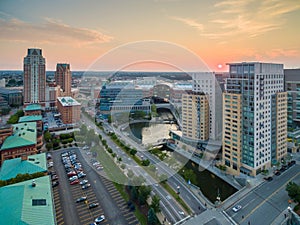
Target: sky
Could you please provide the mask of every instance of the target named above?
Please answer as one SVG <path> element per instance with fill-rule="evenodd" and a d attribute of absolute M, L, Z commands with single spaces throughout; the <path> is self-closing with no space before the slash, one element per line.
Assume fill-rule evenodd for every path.
<path fill-rule="evenodd" d="M 199 61 L 213 71 L 227 71 L 227 63 L 247 61 L 254 61 L 283 63 L 285 68 L 300 68 L 300 0 L 294 0 L 149 0 L 4 0 L 0 0 L 0 70 L 23 70 L 23 58 L 27 55 L 27 48 L 41 48 L 46 59 L 46 70 L 55 70 L 56 64 L 65 62 L 71 64 L 71 70 L 90 70 L 130 69 L 167 70 L 174 68 L 181 70 L 195 69 L 197 62 L 190 57 L 198 57 Z"/>

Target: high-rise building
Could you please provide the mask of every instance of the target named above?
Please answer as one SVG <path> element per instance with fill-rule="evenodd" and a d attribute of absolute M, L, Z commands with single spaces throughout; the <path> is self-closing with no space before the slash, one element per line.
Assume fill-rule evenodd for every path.
<path fill-rule="evenodd" d="M 28 52 L 26 57 L 24 57 L 24 90 L 23 88 L 24 95 L 23 93 L 24 99 L 24 105 L 27 105 L 33 103 L 38 103 L 44 106 L 45 102 L 46 75 L 45 70 L 45 59 L 42 55 L 42 50 L 33 48 L 34 49 L 28 49 Z"/>
<path fill-rule="evenodd" d="M 253 176 L 257 175 L 262 171 L 271 167 L 271 165 L 281 161 L 285 156 L 287 152 L 286 140 L 287 136 L 287 120 L 286 116 L 287 110 L 287 94 L 284 90 L 284 84 L 283 65 L 279 64 L 251 62 L 243 62 L 229 64 L 229 70 L 230 78 L 226 79 L 225 93 L 223 93 L 223 150 L 222 155 L 223 161 L 229 172 L 238 175 L 242 173 Z"/>
<path fill-rule="evenodd" d="M 199 140 L 204 141 L 209 139 L 209 103 L 208 96 L 203 93 L 197 93 L 199 94 L 193 93 L 195 94 L 183 94 L 182 97 L 182 133 L 183 137 L 194 140 L 198 141 Z"/>
<path fill-rule="evenodd" d="M 222 132 L 222 91 L 220 86 L 217 80 L 216 81 L 215 73 L 211 72 L 198 72 L 200 73 L 196 73 L 192 74 L 193 84 L 193 92 L 196 93 L 203 93 L 208 96 L 209 104 L 209 138 L 212 140 L 221 140 Z"/>
<path fill-rule="evenodd" d="M 70 64 L 62 63 L 58 63 L 56 67 L 55 78 L 56 84 L 60 86 L 62 89 L 64 93 L 62 94 L 65 96 L 71 96 L 71 89 L 72 75 L 70 69 Z"/>
<path fill-rule="evenodd" d="M 286 69 L 284 70 L 285 80 L 285 91 L 287 91 L 288 95 L 288 110 L 287 114 L 288 120 L 287 125 L 288 123 L 288 150 L 292 152 L 296 152 L 300 150 L 300 69 Z"/>

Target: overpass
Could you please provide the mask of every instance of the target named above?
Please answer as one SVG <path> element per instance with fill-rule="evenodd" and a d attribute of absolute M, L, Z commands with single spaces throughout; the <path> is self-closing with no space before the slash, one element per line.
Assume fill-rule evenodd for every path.
<path fill-rule="evenodd" d="M 178 125 L 179 125 L 181 131 L 182 126 L 180 114 L 182 112 L 178 112 L 178 111 L 174 105 L 175 104 L 169 103 L 164 103 L 160 104 L 155 104 L 157 109 L 169 109 L 173 115 L 176 120 Z"/>

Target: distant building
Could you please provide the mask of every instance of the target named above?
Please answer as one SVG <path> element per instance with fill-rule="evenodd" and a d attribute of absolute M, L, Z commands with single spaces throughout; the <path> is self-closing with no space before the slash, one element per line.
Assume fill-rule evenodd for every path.
<path fill-rule="evenodd" d="M 113 113 L 119 113 L 126 112 L 133 113 L 137 111 L 142 111 L 148 114 L 151 112 L 150 99 L 144 99 L 143 90 L 139 88 L 135 88 L 132 83 L 128 82 L 112 82 L 112 83 L 104 85 L 101 90 L 98 98 L 99 104 L 99 109 L 100 115 L 104 118 L 106 118 Z"/>
<path fill-rule="evenodd" d="M 10 106 L 19 106 L 23 104 L 23 94 L 21 90 L 14 89 L 2 88 L 0 86 L 0 96 L 4 98 Z"/>
<path fill-rule="evenodd" d="M 41 105 L 37 104 L 29 104 L 23 109 L 24 111 L 25 116 L 37 115 L 41 115 L 42 111 L 42 109 Z"/>
<path fill-rule="evenodd" d="M 204 94 L 200 94 L 193 93 L 195 94 L 183 94 L 182 97 L 182 133 L 183 137 L 188 138 L 194 140 L 201 140 L 203 141 L 209 139 L 209 103 L 208 96 Z"/>
<path fill-rule="evenodd" d="M 245 62 L 241 63 L 230 63 L 229 68 L 230 78 L 227 79 L 226 86 L 226 91 L 223 95 L 223 143 L 222 154 L 223 162 L 227 167 L 227 172 L 238 175 L 242 173 L 252 176 L 255 176 L 265 170 L 269 169 L 275 164 L 284 159 L 287 153 L 287 147 L 286 143 L 287 135 L 287 120 L 286 116 L 287 110 L 287 94 L 284 90 L 284 84 L 283 65 L 279 64 L 251 62 Z"/>
<path fill-rule="evenodd" d="M 5 139 L 0 149 L 1 159 L 1 164 L 2 164 L 4 160 L 17 158 L 26 155 L 32 155 L 37 153 L 38 152 L 37 148 L 37 144 L 38 142 L 42 142 L 42 138 L 41 136 L 37 137 L 37 135 L 36 122 L 29 122 L 27 123 L 20 123 L 12 125 L 13 127 L 13 134 Z"/>
<path fill-rule="evenodd" d="M 70 97 L 60 97 L 56 100 L 58 100 L 57 105 L 58 110 L 61 115 L 62 121 L 65 124 L 73 124 L 77 123 L 80 119 L 80 116 L 81 104 L 79 103 L 74 99 Z"/>
<path fill-rule="evenodd" d="M 70 70 L 70 64 L 62 63 L 58 63 L 56 67 L 55 76 L 55 81 L 57 85 L 58 85 L 62 88 L 63 92 L 63 96 L 67 96 L 71 97 L 71 88 L 72 78 L 72 74 Z"/>
<path fill-rule="evenodd" d="M 6 160 L 3 163 L 0 172 L 0 180 L 8 180 L 12 178 L 14 178 L 19 174 L 33 174 L 39 172 L 45 173 L 46 176 L 48 170 L 47 166 L 46 154 L 42 153 L 40 154 L 26 156 L 28 155 L 25 155 L 22 157 Z"/>
<path fill-rule="evenodd" d="M 300 150 L 300 69 L 286 69 L 284 70 L 285 80 L 285 91 L 287 91 L 288 95 L 288 105 L 287 109 L 288 109 L 287 115 L 288 121 L 287 120 L 288 130 L 288 148 L 290 152 L 296 152 Z"/>
<path fill-rule="evenodd" d="M 220 86 L 215 76 L 215 73 L 211 72 L 200 72 L 198 73 L 194 73 L 192 74 L 193 82 L 193 92 L 196 93 L 203 93 L 207 95 L 208 97 L 209 103 L 208 108 L 209 106 L 209 138 L 212 140 L 221 140 L 222 132 L 222 91 Z"/>
<path fill-rule="evenodd" d="M 45 63 L 45 59 L 42 55 L 42 50 L 33 48 L 34 49 L 28 49 L 28 51 L 27 55 L 24 59 L 24 82 L 23 80 L 24 86 L 23 92 L 24 98 L 24 105 L 26 105 L 34 103 L 38 103 L 42 105 L 43 107 L 45 104 L 45 96 L 46 82 Z"/>
<path fill-rule="evenodd" d="M 5 88 L 6 84 L 6 82 L 5 78 L 1 78 L 3 79 L 0 79 L 0 88 Z"/>
<path fill-rule="evenodd" d="M 62 96 L 61 95 L 62 91 L 60 86 L 56 84 L 52 83 L 48 83 L 46 86 L 46 97 L 45 110 L 51 110 L 56 108 L 57 106 L 57 98 Z"/>
<path fill-rule="evenodd" d="M 53 197 L 52 193 L 51 180 L 50 176 L 43 176 L 33 180 L 29 180 L 10 185 L 5 186 L 0 188 L 0 193 L 1 205 L 0 210 L 1 220 L 1 224 L 20 224 L 41 225 L 39 224 L 56 225 L 55 215 L 55 211 L 53 203 Z"/>

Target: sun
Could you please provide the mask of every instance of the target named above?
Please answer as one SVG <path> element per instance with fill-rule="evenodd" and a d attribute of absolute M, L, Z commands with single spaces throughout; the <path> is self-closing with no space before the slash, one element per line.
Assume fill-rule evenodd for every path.
<path fill-rule="evenodd" d="M 221 69 L 222 69 L 223 65 L 222 67 L 222 64 L 218 64 L 218 68 Z"/>

